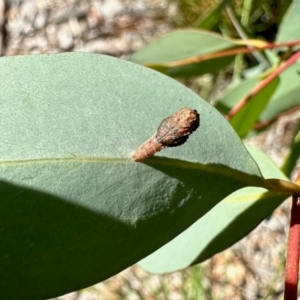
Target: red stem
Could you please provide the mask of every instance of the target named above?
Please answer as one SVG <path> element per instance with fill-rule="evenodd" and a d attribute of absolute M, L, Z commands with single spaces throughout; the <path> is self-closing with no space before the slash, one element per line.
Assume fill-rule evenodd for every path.
<path fill-rule="evenodd" d="M 293 195 L 293 200 L 291 212 L 290 228 L 288 240 L 287 257 L 286 264 L 285 279 L 285 283 L 284 300 L 297 300 L 297 288 L 298 284 L 299 264 L 299 259 L 300 235 L 300 199 L 298 195 Z"/>

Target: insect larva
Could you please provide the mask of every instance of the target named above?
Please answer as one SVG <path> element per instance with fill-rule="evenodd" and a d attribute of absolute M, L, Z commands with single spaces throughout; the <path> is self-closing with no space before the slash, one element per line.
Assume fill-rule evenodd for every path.
<path fill-rule="evenodd" d="M 190 134 L 196 130 L 199 126 L 200 121 L 200 117 L 199 113 L 195 110 L 188 108 L 182 108 L 171 116 L 163 120 L 159 126 L 156 133 L 150 138 L 141 145 L 134 153 L 132 157 L 134 161 L 141 161 L 153 155 L 157 152 L 161 150 L 165 147 L 175 147 L 184 144 L 188 138 Z"/>
<path fill-rule="evenodd" d="M 135 152 L 132 157 L 134 161 L 140 161 L 145 159 L 153 155 L 163 149 L 164 147 L 162 144 L 157 141 L 156 134 L 153 135 L 153 136 L 146 141 L 140 146 L 138 148 Z"/>

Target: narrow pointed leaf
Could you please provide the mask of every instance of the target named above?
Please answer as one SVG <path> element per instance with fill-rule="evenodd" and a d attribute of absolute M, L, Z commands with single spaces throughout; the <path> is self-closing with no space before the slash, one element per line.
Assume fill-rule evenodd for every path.
<path fill-rule="evenodd" d="M 215 107 L 221 112 L 224 114 L 226 114 L 242 99 L 247 96 L 248 93 L 258 84 L 259 80 L 258 78 L 250 78 L 252 79 L 247 79 L 240 82 L 239 83 L 229 87 L 229 88 L 226 92 L 219 100 Z"/>
<path fill-rule="evenodd" d="M 284 72 L 280 76 L 280 83 L 277 89 L 273 95 L 268 105 L 264 111 L 261 116 L 261 121 L 266 121 L 271 119 L 277 116 L 277 115 L 286 111 L 300 106 L 300 98 L 299 100 L 300 87 L 299 83 L 300 77 L 300 62 L 294 64 L 290 67 Z"/>
<path fill-rule="evenodd" d="M 300 36 L 299 31 L 300 33 L 299 17 L 300 1 L 298 0 L 293 0 L 290 5 L 288 9 L 281 22 L 276 39 L 276 42 L 285 42 L 300 39 Z"/>
<path fill-rule="evenodd" d="M 194 76 L 208 73 L 212 73 L 223 68 L 232 62 L 235 56 L 229 56 L 209 58 L 210 56 L 219 51 L 233 48 L 239 46 L 233 41 L 225 38 L 217 34 L 203 30 L 188 29 L 184 30 L 177 30 L 165 35 L 131 56 L 130 60 L 137 63 L 142 64 L 171 76 L 176 77 L 181 77 Z M 183 60 L 187 60 L 182 62 L 178 67 L 177 62 Z"/>
<path fill-rule="evenodd" d="M 273 94 L 268 104 L 262 112 L 260 117 L 260 121 L 269 121 L 280 114 L 291 109 L 294 109 L 300 106 L 299 94 L 300 90 L 299 80 L 300 68 L 300 63 L 295 63 L 288 69 L 279 76 L 280 82 L 276 90 Z M 255 84 L 259 82 L 258 78 L 252 78 L 244 81 L 228 91 L 220 100 L 217 105 L 216 108 L 222 112 L 226 113 L 248 93 L 255 87 Z"/>
<path fill-rule="evenodd" d="M 273 80 L 261 90 L 253 97 L 250 100 L 241 110 L 234 115 L 230 121 L 230 123 L 241 138 L 244 138 L 252 128 L 252 127 L 259 118 L 262 112 L 265 108 L 270 100 L 277 87 L 279 83 L 278 77 Z"/>

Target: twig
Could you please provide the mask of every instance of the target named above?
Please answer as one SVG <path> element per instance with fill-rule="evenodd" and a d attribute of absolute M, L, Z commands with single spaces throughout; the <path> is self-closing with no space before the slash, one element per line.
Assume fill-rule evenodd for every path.
<path fill-rule="evenodd" d="M 298 277 L 299 271 L 299 264 L 300 242 L 300 205 L 299 198 L 300 200 L 300 195 L 293 195 L 293 200 L 291 212 L 290 228 L 288 240 L 287 257 L 286 263 L 285 280 L 284 300 L 296 300 L 297 298 Z M 300 183 L 300 175 L 299 173 L 295 183 Z"/>

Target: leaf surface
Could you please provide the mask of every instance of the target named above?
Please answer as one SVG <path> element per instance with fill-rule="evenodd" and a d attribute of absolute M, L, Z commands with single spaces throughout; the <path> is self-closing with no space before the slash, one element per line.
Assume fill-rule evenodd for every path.
<path fill-rule="evenodd" d="M 175 237 L 202 216 L 221 200 L 234 191 L 249 185 L 264 186 L 268 183 L 262 178 L 258 167 L 226 120 L 212 107 L 192 92 L 172 79 L 149 69 L 113 58 L 94 54 L 68 53 L 59 54 L 6 57 L 0 59 L 0 116 L 0 142 L 1 146 L 0 167 L 0 252 L 1 295 L 6 299 L 46 299 L 86 287 L 106 279 L 145 257 Z M 141 164 L 131 160 L 132 153 L 140 144 L 153 135 L 161 121 L 184 106 L 197 109 L 201 116 L 201 127 L 180 147 L 166 149 Z"/>
<path fill-rule="evenodd" d="M 298 62 L 290 67 L 284 72 L 280 75 L 280 82 L 278 87 L 272 97 L 271 100 L 266 108 L 263 112 L 260 119 L 263 121 L 269 120 L 273 118 L 279 114 L 291 109 L 295 108 L 300 106 L 300 98 L 299 100 L 300 87 L 299 83 L 300 77 L 300 63 Z"/>
<path fill-rule="evenodd" d="M 143 269 L 153 273 L 166 273 L 175 271 L 203 261 L 215 254 L 227 248 L 250 232 L 256 225 L 273 211 L 282 201 L 286 199 L 286 196 L 266 191 L 265 189 L 254 187 L 247 187 L 235 192 L 227 197 L 219 203 L 203 217 L 174 239 L 152 254 L 144 259 L 139 263 Z M 265 178 L 271 178 L 286 179 L 279 169 L 261 152 L 255 149 L 249 148 L 253 156 L 260 167 Z"/>
<path fill-rule="evenodd" d="M 276 42 L 285 42 L 300 39 L 300 30 L 299 19 L 300 1 L 298 0 L 293 0 L 290 5 L 288 9 L 281 22 L 276 39 Z"/>
<path fill-rule="evenodd" d="M 249 102 L 239 111 L 234 115 L 230 121 L 230 123 L 241 138 L 244 138 L 252 128 L 256 121 L 258 121 L 260 115 L 267 105 L 276 89 L 279 83 L 278 77 L 273 80 L 251 98 Z"/>

